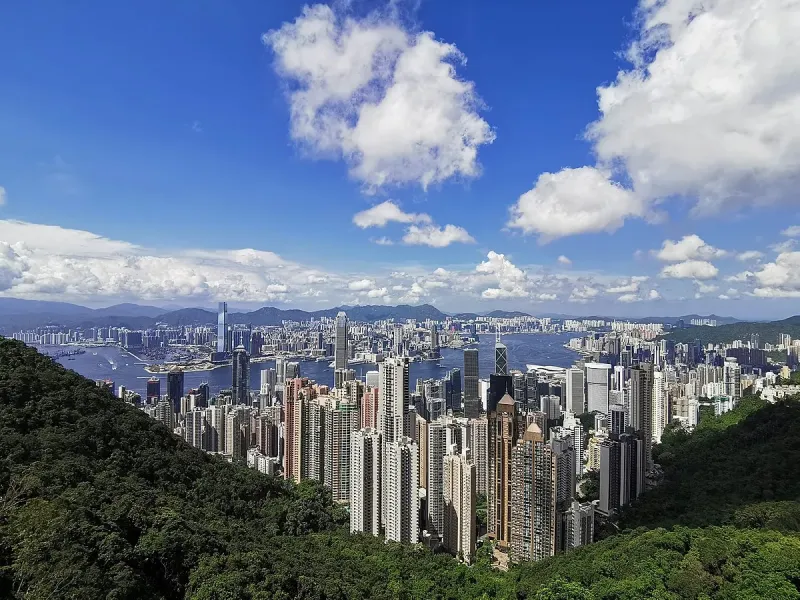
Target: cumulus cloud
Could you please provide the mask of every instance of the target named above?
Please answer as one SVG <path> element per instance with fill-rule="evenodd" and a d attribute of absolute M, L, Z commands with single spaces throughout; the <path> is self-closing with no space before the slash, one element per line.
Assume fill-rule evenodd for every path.
<path fill-rule="evenodd" d="M 787 237 L 794 238 L 800 237 L 800 226 L 795 225 L 787 228 L 781 231 L 781 234 Z"/>
<path fill-rule="evenodd" d="M 572 262 L 569 258 L 563 255 L 560 255 L 557 260 L 558 263 L 565 266 L 571 266 Z"/>
<path fill-rule="evenodd" d="M 650 278 L 646 276 L 635 276 L 618 281 L 604 290 L 608 293 L 633 294 L 638 293 L 642 283 L 647 281 Z"/>
<path fill-rule="evenodd" d="M 667 262 L 679 262 L 691 260 L 697 260 L 706 261 L 716 258 L 722 257 L 726 255 L 726 251 L 718 249 L 704 242 L 699 236 L 693 234 L 685 236 L 680 241 L 665 240 L 661 249 L 656 253 L 656 257 L 660 260 Z"/>
<path fill-rule="evenodd" d="M 685 279 L 706 280 L 716 277 L 718 273 L 718 269 L 710 262 L 698 260 L 688 260 L 681 262 L 668 265 L 663 268 L 660 275 L 665 278 Z"/>
<path fill-rule="evenodd" d="M 796 33 L 800 20 L 800 3 L 788 1 L 733 0 L 700 3 L 688 0 L 640 0 L 640 31 L 627 52 L 633 67 L 619 73 L 615 82 L 598 89 L 601 118 L 590 126 L 588 133 L 601 162 L 623 163 L 637 193 L 646 198 L 685 196 L 697 198 L 697 212 L 717 211 L 724 204 L 740 205 L 782 199 L 797 183 L 800 172 L 800 87 L 793 84 L 800 65 L 800 50 Z"/>
<path fill-rule="evenodd" d="M 439 248 L 448 246 L 454 243 L 475 243 L 474 239 L 464 228 L 449 224 L 442 227 L 431 225 L 427 225 L 421 226 L 413 225 L 409 227 L 402 239 L 403 243 L 410 245 L 424 245 Z"/>
<path fill-rule="evenodd" d="M 599 295 L 600 291 L 593 287 L 586 285 L 574 288 L 568 300 L 571 302 L 581 303 L 585 303 L 595 298 Z"/>
<path fill-rule="evenodd" d="M 647 299 L 652 301 L 661 299 L 661 295 L 659 291 L 655 289 L 651 289 L 648 293 Z"/>
<path fill-rule="evenodd" d="M 591 167 L 583 167 L 576 169 L 565 169 L 557 173 L 542 173 L 532 189 L 522 195 L 511 209 L 511 217 L 507 225 L 511 228 L 520 229 L 525 233 L 538 234 L 542 243 L 558 238 L 582 233 L 601 232 L 613 232 L 623 225 L 625 218 L 632 216 L 644 216 L 645 205 L 625 188 L 610 180 L 607 172 Z"/>
<path fill-rule="evenodd" d="M 628 294 L 624 294 L 618 297 L 617 301 L 625 303 L 629 303 L 641 301 L 641 298 L 636 294 L 630 293 Z"/>
<path fill-rule="evenodd" d="M 354 215 L 353 220 L 354 224 L 363 229 L 371 227 L 382 227 L 386 225 L 390 222 L 407 223 L 430 223 L 431 219 L 429 215 L 422 213 L 407 213 L 402 211 L 397 204 L 390 200 L 388 200 L 369 208 Z"/>
<path fill-rule="evenodd" d="M 355 291 L 363 291 L 371 289 L 375 287 L 375 282 L 370 279 L 360 279 L 362 280 L 351 281 L 348 285 L 348 289 Z"/>
<path fill-rule="evenodd" d="M 600 117 L 587 128 L 586 137 L 592 143 L 598 166 L 542 174 L 535 187 L 517 200 L 509 225 L 546 238 L 618 229 L 626 218 L 648 216 L 656 204 L 670 198 L 692 198 L 696 215 L 717 212 L 721 209 L 798 200 L 795 191 L 800 183 L 800 89 L 795 83 L 800 66 L 800 43 L 796 34 L 800 23 L 800 3 L 789 0 L 713 0 L 705 3 L 691 0 L 640 0 L 637 13 L 638 29 L 626 53 L 630 66 L 620 71 L 614 81 L 597 89 Z M 615 179 L 628 182 L 625 189 L 613 184 L 607 174 L 613 169 Z"/>
<path fill-rule="evenodd" d="M 752 250 L 742 252 L 737 255 L 737 260 L 744 262 L 748 262 L 757 261 L 764 257 L 763 253 L 759 251 Z"/>
<path fill-rule="evenodd" d="M 456 67 L 466 59 L 454 45 L 437 40 L 431 32 L 409 32 L 394 17 L 375 14 L 363 19 L 339 15 L 329 5 L 306 6 L 296 20 L 264 35 L 263 42 L 274 51 L 276 71 L 290 84 L 289 101 L 292 138 L 315 154 L 344 159 L 349 165 L 351 175 L 372 189 L 387 185 L 416 183 L 424 187 L 457 176 L 470 178 L 479 175 L 478 148 L 494 141 L 494 132 L 479 113 L 481 105 L 473 84 L 458 77 Z"/>
<path fill-rule="evenodd" d="M 762 297 L 800 297 L 800 252 L 786 252 L 780 254 L 774 262 L 764 264 L 761 269 L 754 274 L 757 284 L 753 291 L 754 295 Z"/>
<path fill-rule="evenodd" d="M 742 271 L 742 272 L 726 277 L 726 281 L 733 282 L 746 282 L 750 280 L 755 277 L 754 273 L 750 271 Z"/>

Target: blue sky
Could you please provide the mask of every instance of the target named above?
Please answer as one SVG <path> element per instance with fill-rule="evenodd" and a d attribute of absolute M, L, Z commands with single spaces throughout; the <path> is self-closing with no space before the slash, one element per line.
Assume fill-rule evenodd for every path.
<path fill-rule="evenodd" d="M 567 4 L 461 2 L 357 2 L 310 5 L 289 1 L 84 3 L 79 10 L 60 1 L 33 3 L 12 0 L 0 7 L 0 198 L 0 293 L 7 296 L 70 300 L 97 305 L 126 301 L 196 305 L 218 300 L 315 308 L 346 302 L 433 302 L 445 310 L 519 308 L 533 313 L 676 314 L 693 311 L 760 318 L 793 314 L 800 291 L 800 254 L 793 251 L 800 172 L 799 61 L 790 44 L 798 9 L 787 5 L 759 11 L 755 0 L 711 1 L 699 15 L 689 0 L 587 3 L 578 9 Z"/>

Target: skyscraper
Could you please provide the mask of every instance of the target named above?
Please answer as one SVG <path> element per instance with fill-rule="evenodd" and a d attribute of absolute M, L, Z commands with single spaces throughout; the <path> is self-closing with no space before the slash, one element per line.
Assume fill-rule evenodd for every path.
<path fill-rule="evenodd" d="M 169 370 L 167 377 L 167 395 L 173 407 L 173 413 L 176 414 L 180 413 L 181 399 L 184 393 L 184 371 L 175 365 Z"/>
<path fill-rule="evenodd" d="M 234 404 L 249 405 L 249 357 L 244 346 L 240 345 L 233 351 L 232 370 L 232 398 Z"/>
<path fill-rule="evenodd" d="M 604 363 L 587 363 L 585 366 L 586 371 L 588 412 L 600 412 L 607 415 L 609 400 L 609 385 L 611 365 Z"/>
<path fill-rule="evenodd" d="M 621 464 L 620 445 L 619 441 L 609 439 L 600 444 L 600 468 L 599 503 L 598 510 L 605 515 L 609 515 L 620 508 L 621 490 Z"/>
<path fill-rule="evenodd" d="M 366 428 L 352 433 L 351 439 L 350 470 L 350 533 L 364 532 L 379 536 L 381 529 L 381 462 L 382 444 L 379 432 L 375 429 Z"/>
<path fill-rule="evenodd" d="M 481 411 L 481 403 L 479 393 L 479 383 L 478 349 L 474 348 L 469 348 L 464 350 L 464 407 L 465 415 L 469 418 L 477 418 Z"/>
<path fill-rule="evenodd" d="M 538 426 L 533 422 L 525 432 L 521 440 L 512 450 L 512 468 L 510 526 L 510 558 L 516 562 L 541 560 L 553 555 L 554 551 L 556 520 L 556 513 L 551 450 Z"/>
<path fill-rule="evenodd" d="M 385 510 L 386 514 L 386 540 L 410 543 L 417 543 L 419 531 L 418 488 L 418 446 L 410 437 L 403 436 L 397 440 L 384 445 L 387 453 L 387 468 L 384 481 L 386 489 L 387 506 Z"/>
<path fill-rule="evenodd" d="M 500 375 L 508 375 L 508 357 L 507 348 L 500 340 L 500 335 L 498 331 L 495 347 L 495 374 Z"/>
<path fill-rule="evenodd" d="M 337 377 L 343 377 L 342 372 L 346 370 L 348 366 L 348 319 L 345 312 L 341 311 L 337 314 L 335 321 L 335 336 L 334 361 L 335 373 Z M 342 381 L 335 381 L 333 386 L 337 388 L 341 386 Z"/>
<path fill-rule="evenodd" d="M 584 373 L 582 369 L 574 367 L 567 370 L 566 379 L 566 386 L 567 408 L 576 415 L 584 414 L 585 410 L 585 406 Z"/>
<path fill-rule="evenodd" d="M 471 456 L 476 468 L 476 493 L 486 495 L 488 483 L 488 420 L 485 414 L 477 418 L 468 420 L 468 428 L 469 434 L 467 443 Z"/>
<path fill-rule="evenodd" d="M 729 396 L 736 402 L 742 397 L 741 374 L 741 368 L 735 357 L 727 357 L 724 363 L 723 380 L 725 395 Z"/>
<path fill-rule="evenodd" d="M 456 454 L 451 453 L 444 457 L 443 476 L 443 545 L 450 552 L 457 556 L 463 557 L 464 562 L 471 562 L 475 552 L 476 538 L 476 466 L 466 453 Z"/>
<path fill-rule="evenodd" d="M 379 391 L 380 395 L 379 410 L 379 430 L 381 434 L 383 446 L 383 452 L 382 459 L 384 463 L 382 473 L 386 474 L 388 468 L 387 461 L 389 453 L 388 446 L 405 436 L 410 436 L 410 424 L 407 417 L 410 403 L 409 376 L 409 366 L 408 359 L 400 357 L 390 357 L 379 364 Z M 383 486 L 383 509 L 385 518 L 387 500 L 386 495 L 387 487 Z"/>
<path fill-rule="evenodd" d="M 639 475 L 637 479 L 638 492 L 643 493 L 646 473 L 652 470 L 652 445 L 653 441 L 652 422 L 653 367 L 652 363 L 641 363 L 636 367 L 631 368 L 630 375 L 630 392 L 629 425 L 642 441 L 642 455 L 638 463 Z"/>
<path fill-rule="evenodd" d="M 668 408 L 667 399 L 667 389 L 664 371 L 656 370 L 653 375 L 652 412 L 651 416 L 652 422 L 652 435 L 654 443 L 660 443 L 662 434 L 666 426 L 667 412 Z"/>
<path fill-rule="evenodd" d="M 507 547 L 511 538 L 510 516 L 511 474 L 511 452 L 517 438 L 517 426 L 516 403 L 511 395 L 507 394 L 500 401 L 495 410 L 489 414 L 489 452 L 488 520 L 487 527 L 489 533 L 493 533 L 500 546 Z"/>
<path fill-rule="evenodd" d="M 447 449 L 447 426 L 443 418 L 428 424 L 428 436 L 427 451 L 428 457 L 426 490 L 427 510 L 426 528 L 429 534 L 440 537 L 443 535 L 444 521 L 444 498 L 443 494 L 444 476 L 443 470 L 444 466 L 444 459 Z"/>
<path fill-rule="evenodd" d="M 220 302 L 218 306 L 217 342 L 217 352 L 223 353 L 229 351 L 230 349 L 228 345 L 227 305 L 227 302 Z"/>
<path fill-rule="evenodd" d="M 345 401 L 329 398 L 324 404 L 324 433 L 322 437 L 324 444 L 324 483 L 331 491 L 334 501 L 348 501 L 350 497 L 350 471 L 351 433 L 358 430 L 359 418 L 358 407 L 355 402 Z M 324 401 L 320 400 L 321 406 Z"/>
<path fill-rule="evenodd" d="M 155 376 L 148 379 L 147 384 L 146 393 L 146 397 L 148 404 L 153 404 L 158 402 L 160 397 L 161 380 Z"/>

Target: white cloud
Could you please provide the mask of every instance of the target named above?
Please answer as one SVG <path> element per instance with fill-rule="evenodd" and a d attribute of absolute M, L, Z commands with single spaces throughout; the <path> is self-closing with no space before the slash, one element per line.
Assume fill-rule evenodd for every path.
<path fill-rule="evenodd" d="M 711 263 L 706 261 L 692 260 L 688 260 L 683 262 L 671 264 L 664 267 L 661 272 L 661 277 L 680 279 L 692 279 L 701 280 L 710 279 L 716 277 L 718 273 L 718 269 Z"/>
<path fill-rule="evenodd" d="M 538 233 L 540 241 L 545 242 L 558 238 L 582 233 L 601 232 L 612 232 L 621 227 L 628 216 L 644 216 L 645 206 L 631 192 L 610 180 L 607 172 L 591 167 L 584 167 L 576 169 L 565 169 L 557 173 L 544 173 L 540 175 L 534 187 L 522 195 L 511 209 L 511 218 L 507 225 L 512 228 L 520 229 L 525 233 Z"/>
<path fill-rule="evenodd" d="M 543 301 L 552 301 L 557 299 L 557 295 L 552 293 L 544 293 L 540 294 L 534 295 L 534 299 L 536 300 Z"/>
<path fill-rule="evenodd" d="M 384 237 L 377 238 L 373 240 L 372 240 L 375 244 L 385 246 L 389 246 L 394 245 L 394 241 L 384 236 Z"/>
<path fill-rule="evenodd" d="M 585 303 L 597 297 L 600 293 L 598 289 L 587 285 L 574 288 L 568 300 L 571 302 L 581 303 Z"/>
<path fill-rule="evenodd" d="M 557 262 L 562 265 L 566 266 L 570 266 L 572 265 L 572 261 L 567 257 L 563 255 L 561 255 L 557 258 Z"/>
<path fill-rule="evenodd" d="M 388 289 L 385 287 L 376 289 L 372 289 L 366 292 L 367 297 L 372 298 L 382 298 L 388 296 Z"/>
<path fill-rule="evenodd" d="M 770 249 L 779 254 L 792 251 L 796 244 L 796 239 L 790 239 L 777 243 L 770 246 Z"/>
<path fill-rule="evenodd" d="M 762 297 L 800 297 L 800 252 L 786 252 L 780 254 L 774 262 L 765 264 L 754 274 L 758 285 L 753 291 L 754 295 Z"/>
<path fill-rule="evenodd" d="M 742 272 L 726 277 L 726 281 L 733 282 L 746 282 L 750 280 L 755 277 L 754 273 L 750 271 L 742 271 Z"/>
<path fill-rule="evenodd" d="M 713 284 L 706 284 L 700 281 L 695 281 L 697 293 L 703 295 L 712 293 L 718 290 L 718 286 Z"/>
<path fill-rule="evenodd" d="M 787 237 L 794 238 L 800 237 L 800 226 L 795 225 L 787 228 L 781 231 L 781 234 Z"/>
<path fill-rule="evenodd" d="M 651 289 L 648 294 L 648 300 L 652 300 L 652 301 L 661 299 L 661 295 L 659 291 L 655 289 Z"/>
<path fill-rule="evenodd" d="M 2 206 L 6 201 L 7 197 L 7 193 L 4 187 L 0 186 L 0 206 Z"/>
<path fill-rule="evenodd" d="M 617 301 L 625 303 L 631 303 L 641 301 L 641 298 L 636 294 L 630 293 L 628 294 L 624 294 L 618 297 Z"/>
<path fill-rule="evenodd" d="M 396 19 L 374 14 L 364 20 L 338 15 L 328 5 L 306 7 L 296 20 L 264 35 L 262 40 L 275 52 L 277 72 L 292 85 L 289 100 L 292 138 L 316 154 L 346 159 L 351 175 L 372 189 L 391 184 L 417 183 L 423 187 L 457 176 L 474 177 L 479 174 L 477 148 L 494 140 L 494 133 L 478 112 L 481 106 L 472 83 L 458 78 L 455 67 L 466 60 L 455 46 L 436 40 L 431 32 L 413 33 L 405 30 Z"/>
<path fill-rule="evenodd" d="M 407 223 L 430 223 L 431 219 L 429 215 L 422 213 L 407 213 L 402 211 L 397 204 L 390 200 L 387 200 L 370 208 L 355 214 L 352 222 L 362 229 L 372 227 L 382 227 L 386 225 L 390 222 Z"/>
<path fill-rule="evenodd" d="M 646 276 L 635 276 L 630 278 L 624 279 L 609 287 L 604 290 L 608 293 L 635 294 L 639 292 L 641 284 L 647 281 L 650 278 Z"/>
<path fill-rule="evenodd" d="M 363 291 L 371 289 L 375 287 L 375 281 L 368 279 L 360 279 L 362 280 L 351 281 L 348 285 L 348 289 L 355 291 Z"/>
<path fill-rule="evenodd" d="M 598 89 L 601 118 L 588 129 L 600 162 L 622 163 L 638 195 L 650 199 L 678 196 L 697 197 L 696 212 L 717 211 L 721 205 L 745 205 L 784 199 L 789 190 L 795 189 L 800 175 L 800 87 L 794 84 L 800 64 L 800 47 L 796 33 L 800 25 L 800 3 L 788 0 L 737 0 L 702 2 L 691 0 L 640 0 L 640 32 L 627 53 L 633 68 L 619 73 L 615 82 Z"/>
<path fill-rule="evenodd" d="M 415 225 L 410 226 L 402 239 L 405 244 L 412 245 L 424 245 L 439 248 L 448 246 L 453 243 L 475 243 L 474 239 L 464 228 L 449 224 L 442 227 L 434 225 L 417 226 Z"/>
<path fill-rule="evenodd" d="M 744 262 L 757 261 L 763 258 L 764 254 L 759 251 L 752 250 L 750 251 L 745 251 L 738 254 L 737 257 L 738 260 Z"/>
<path fill-rule="evenodd" d="M 726 251 L 718 249 L 704 242 L 699 236 L 694 234 L 685 236 L 680 241 L 664 240 L 661 250 L 656 253 L 656 257 L 660 260 L 667 262 L 680 262 L 692 260 L 706 261 L 716 258 L 722 257 L 726 255 Z"/>

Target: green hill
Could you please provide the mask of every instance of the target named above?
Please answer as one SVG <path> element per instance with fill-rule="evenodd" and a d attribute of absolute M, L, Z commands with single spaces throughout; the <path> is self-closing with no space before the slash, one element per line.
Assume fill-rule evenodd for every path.
<path fill-rule="evenodd" d="M 295 486 L 222 461 L 186 445 L 158 423 L 24 345 L 0 339 L 0 597 L 24 599 L 118 599 L 193 598 L 207 600 L 264 599 L 428 599 L 497 598 L 546 600 L 672 598 L 800 598 L 800 546 L 792 525 L 792 503 L 764 506 L 732 519 L 735 525 L 761 528 L 639 529 L 618 535 L 573 553 L 503 572 L 491 569 L 486 549 L 480 550 L 476 566 L 468 567 L 419 547 L 383 543 L 381 539 L 346 534 L 342 512 L 334 506 L 325 490 L 312 482 Z M 795 472 L 761 467 L 765 479 L 790 478 L 786 490 L 797 484 Z M 795 430 L 777 427 L 778 417 L 797 421 L 795 412 L 767 413 L 778 437 Z M 759 441 L 763 427 L 751 431 L 750 449 L 767 449 Z M 748 419 L 726 429 L 732 437 L 724 451 L 732 453 L 733 435 Z M 785 532 L 762 528 L 778 522 Z M 695 506 L 688 500 L 673 510 Z"/>
<path fill-rule="evenodd" d="M 756 334 L 760 336 L 761 343 L 777 344 L 779 334 L 789 334 L 793 338 L 800 338 L 800 316 L 794 316 L 783 320 L 770 322 L 740 322 L 713 327 L 707 326 L 694 326 L 669 331 L 669 332 L 660 337 L 673 340 L 677 343 L 687 343 L 699 340 L 704 344 L 721 344 L 741 340 L 745 341 L 750 340 L 751 335 Z"/>
<path fill-rule="evenodd" d="M 641 498 L 623 517 L 621 523 L 623 527 L 685 525 L 692 526 L 733 524 L 738 511 L 763 502 L 800 500 L 800 402 L 790 400 L 771 405 L 756 397 L 750 397 L 742 400 L 736 409 L 719 417 L 704 418 L 691 436 L 680 429 L 667 430 L 661 444 L 654 449 L 654 459 L 663 467 L 663 482 Z"/>

